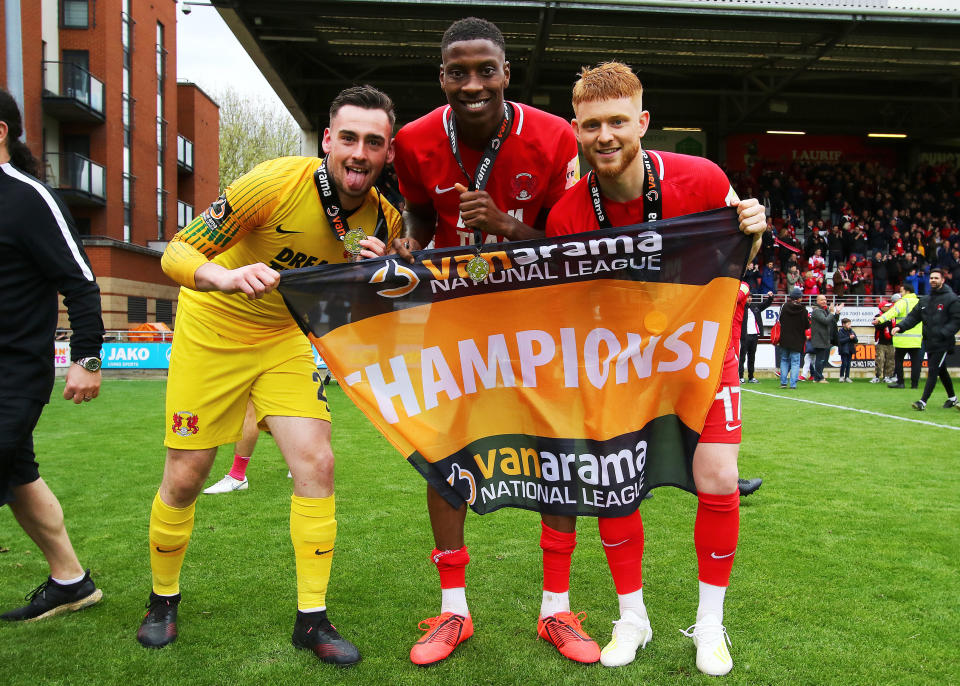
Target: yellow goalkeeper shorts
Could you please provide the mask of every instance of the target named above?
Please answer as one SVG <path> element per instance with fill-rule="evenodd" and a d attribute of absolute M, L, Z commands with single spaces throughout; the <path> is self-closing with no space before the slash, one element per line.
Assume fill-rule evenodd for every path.
<path fill-rule="evenodd" d="M 322 380 L 325 375 L 317 371 L 308 339 L 296 328 L 280 332 L 276 337 L 254 342 L 240 342 L 222 335 L 181 310 L 178 315 L 171 355 L 166 394 L 165 445 L 171 448 L 187 450 L 205 449 L 235 442 L 240 439 L 247 401 L 252 398 L 258 423 L 268 416 L 308 417 L 330 421 L 331 417 Z"/>

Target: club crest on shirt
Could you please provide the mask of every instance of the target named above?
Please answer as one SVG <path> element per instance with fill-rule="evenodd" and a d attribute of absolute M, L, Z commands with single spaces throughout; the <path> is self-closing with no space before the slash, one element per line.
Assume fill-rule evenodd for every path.
<path fill-rule="evenodd" d="M 187 411 L 180 411 L 173 414 L 171 429 L 173 433 L 184 437 L 198 433 L 199 429 L 198 425 L 199 419 L 198 415 Z"/>
<path fill-rule="evenodd" d="M 522 172 L 517 174 L 511 182 L 511 188 L 515 199 L 522 201 L 530 200 L 536 191 L 537 187 L 537 178 L 530 173 Z"/>

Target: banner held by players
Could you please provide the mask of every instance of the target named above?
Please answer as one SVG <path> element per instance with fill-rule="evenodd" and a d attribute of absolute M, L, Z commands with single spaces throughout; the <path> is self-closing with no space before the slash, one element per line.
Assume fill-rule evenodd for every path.
<path fill-rule="evenodd" d="M 414 266 L 392 257 L 289 271 L 282 274 L 280 290 L 292 312 L 348 395 L 388 439 L 454 507 L 466 502 L 479 514 L 510 506 L 558 514 L 621 516 L 631 513 L 651 486 L 674 485 L 693 492 L 692 456 L 706 413 L 714 397 L 731 326 L 739 281 L 751 244 L 738 230 L 735 210 L 726 208 L 692 216 L 553 239 L 485 245 L 483 255 L 490 265 L 490 276 L 476 284 L 464 270 L 477 251 L 469 246 L 422 252 Z"/>

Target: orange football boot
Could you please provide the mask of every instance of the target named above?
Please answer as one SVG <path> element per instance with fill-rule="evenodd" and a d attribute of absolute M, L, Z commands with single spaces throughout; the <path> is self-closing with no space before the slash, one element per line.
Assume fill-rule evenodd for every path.
<path fill-rule="evenodd" d="M 556 646 L 561 654 L 571 660 L 582 663 L 594 663 L 600 660 L 600 647 L 581 629 L 581 623 L 586 617 L 586 613 L 561 612 L 547 617 L 539 617 L 538 622 L 538 635 Z"/>
<path fill-rule="evenodd" d="M 428 666 L 441 661 L 448 657 L 458 645 L 473 635 L 473 624 L 471 616 L 467 616 L 446 612 L 438 616 L 423 620 L 419 624 L 419 628 L 427 633 L 412 647 L 410 654 L 411 661 L 418 666 Z"/>

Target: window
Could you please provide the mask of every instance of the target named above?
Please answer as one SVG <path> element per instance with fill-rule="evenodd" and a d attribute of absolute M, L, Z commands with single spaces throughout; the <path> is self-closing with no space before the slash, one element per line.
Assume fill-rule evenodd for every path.
<path fill-rule="evenodd" d="M 193 206 L 178 199 L 177 204 L 177 226 L 178 230 L 189 224 L 194 219 L 194 210 Z"/>
<path fill-rule="evenodd" d="M 129 67 L 129 53 L 133 48 L 133 37 L 134 33 L 133 28 L 135 23 L 129 15 L 129 6 L 127 2 L 124 2 L 121 14 L 122 19 L 121 42 L 124 49 L 124 64 Z"/>
<path fill-rule="evenodd" d="M 79 235 L 83 236 L 87 236 L 91 235 L 91 219 L 88 217 L 75 217 L 74 221 Z"/>
<path fill-rule="evenodd" d="M 173 304 L 171 300 L 157 299 L 156 302 L 156 321 L 164 323 L 171 327 L 173 326 Z"/>
<path fill-rule="evenodd" d="M 63 28 L 79 28 L 86 29 L 89 25 L 89 0 L 61 0 L 61 24 Z"/>
<path fill-rule="evenodd" d="M 147 321 L 147 299 L 143 297 L 128 296 L 128 321 L 132 323 L 143 323 Z"/>
<path fill-rule="evenodd" d="M 90 93 L 89 56 L 88 51 L 76 50 L 62 50 L 62 65 L 61 70 L 62 88 L 60 92 L 64 95 L 85 102 L 89 101 Z"/>
<path fill-rule="evenodd" d="M 165 240 L 165 218 L 166 216 L 165 207 L 168 191 L 158 188 L 157 191 L 157 211 L 158 221 L 157 240 L 161 241 Z"/>

